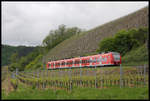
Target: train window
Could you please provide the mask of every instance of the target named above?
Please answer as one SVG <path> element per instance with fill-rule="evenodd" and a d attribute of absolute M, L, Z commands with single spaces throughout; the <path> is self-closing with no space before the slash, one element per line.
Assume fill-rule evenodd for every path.
<path fill-rule="evenodd" d="M 97 62 L 99 62 L 99 58 L 97 58 Z"/>
<path fill-rule="evenodd" d="M 74 62 L 76 63 L 74 64 L 79 64 L 81 62 L 78 60 Z"/>
<path fill-rule="evenodd" d="M 89 60 L 87 58 L 87 63 L 89 63 Z"/>
<path fill-rule="evenodd" d="M 106 63 L 107 59 L 105 56 L 105 61 Z"/>
<path fill-rule="evenodd" d="M 77 64 L 77 61 L 75 61 L 75 64 Z"/>
<path fill-rule="evenodd" d="M 92 59 L 90 59 L 89 61 L 91 64 L 92 60 Z"/>
<path fill-rule="evenodd" d="M 62 65 L 65 65 L 65 62 L 62 62 Z"/>
<path fill-rule="evenodd" d="M 104 62 L 104 58 L 102 58 L 103 63 Z"/>
<path fill-rule="evenodd" d="M 75 61 L 75 64 L 79 63 L 77 62 L 79 61 Z"/>
<path fill-rule="evenodd" d="M 117 61 L 120 60 L 120 55 L 119 54 L 117 55 L 113 55 L 114 57 L 115 62 L 117 59 Z"/>
<path fill-rule="evenodd" d="M 69 65 L 69 62 L 67 62 L 67 65 Z"/>
<path fill-rule="evenodd" d="M 93 61 L 95 64 L 97 60 L 96 61 L 96 56 Z"/>
<path fill-rule="evenodd" d="M 82 60 L 80 60 L 80 64 L 82 64 Z"/>
<path fill-rule="evenodd" d="M 100 62 L 100 59 L 98 57 L 97 62 Z"/>
<path fill-rule="evenodd" d="M 82 63 L 84 63 L 84 60 L 82 60 Z"/>
<path fill-rule="evenodd" d="M 87 60 L 87 63 L 89 63 L 89 60 Z"/>

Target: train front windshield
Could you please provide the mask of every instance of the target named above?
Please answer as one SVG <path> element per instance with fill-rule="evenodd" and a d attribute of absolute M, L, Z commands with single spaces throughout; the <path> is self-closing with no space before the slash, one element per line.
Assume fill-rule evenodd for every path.
<path fill-rule="evenodd" d="M 116 52 L 113 52 L 114 60 L 115 61 L 120 61 L 120 54 Z"/>

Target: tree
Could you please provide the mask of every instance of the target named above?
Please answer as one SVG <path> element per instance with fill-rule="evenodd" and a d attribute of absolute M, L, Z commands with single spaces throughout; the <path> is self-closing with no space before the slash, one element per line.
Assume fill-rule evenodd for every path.
<path fill-rule="evenodd" d="M 11 63 L 16 63 L 18 60 L 18 53 L 16 52 L 12 54 L 10 58 Z"/>
<path fill-rule="evenodd" d="M 122 30 L 116 33 L 115 36 L 108 38 L 106 38 L 101 41 L 100 41 L 99 45 L 99 49 L 96 51 L 101 52 L 115 51 L 121 53 L 122 57 L 124 55 L 132 49 L 142 45 L 146 42 L 148 34 L 148 29 L 146 28 L 140 28 L 138 29 L 131 29 L 127 31 L 126 30 Z"/>
<path fill-rule="evenodd" d="M 115 49 L 114 38 L 106 38 L 102 40 L 99 45 L 99 50 L 98 48 L 97 52 L 102 52 L 115 51 Z"/>
<path fill-rule="evenodd" d="M 72 36 L 81 32 L 82 32 L 82 30 L 76 27 L 68 28 L 66 28 L 66 26 L 62 24 L 63 25 L 59 25 L 58 29 L 54 30 L 51 30 L 47 36 L 45 38 L 42 43 L 45 48 L 46 51 L 47 49 L 47 51 L 54 47 L 66 39 L 71 37 Z"/>

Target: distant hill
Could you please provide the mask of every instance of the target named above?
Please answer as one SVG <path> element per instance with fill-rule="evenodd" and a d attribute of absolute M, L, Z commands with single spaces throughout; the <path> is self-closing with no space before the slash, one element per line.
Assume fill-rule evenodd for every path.
<path fill-rule="evenodd" d="M 123 29 L 128 29 L 126 30 L 133 28 L 148 27 L 148 7 L 146 7 L 144 8 L 139 10 L 131 14 L 125 16 L 113 21 L 107 23 L 90 30 L 84 33 L 79 34 L 81 35 L 76 35 L 64 41 L 49 51 L 47 55 L 45 56 L 46 62 L 49 60 L 56 60 L 61 59 L 74 57 L 81 56 L 88 54 L 92 54 L 96 53 L 96 49 L 98 48 L 98 43 L 104 38 L 110 36 L 112 36 L 117 32 Z"/>
<path fill-rule="evenodd" d="M 2 54 L 2 58 L 1 56 L 2 64 L 1 63 L 2 66 L 10 64 L 10 58 L 13 53 L 17 52 L 19 56 L 20 57 L 25 56 L 31 52 L 36 48 L 34 47 L 20 46 L 14 46 L 6 45 L 2 45 L 2 52 L 1 50 Z"/>

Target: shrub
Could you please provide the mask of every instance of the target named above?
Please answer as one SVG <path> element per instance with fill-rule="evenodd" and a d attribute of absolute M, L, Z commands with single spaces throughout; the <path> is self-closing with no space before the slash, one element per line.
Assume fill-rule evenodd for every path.
<path fill-rule="evenodd" d="M 126 30 L 122 30 L 116 33 L 115 36 L 111 37 L 105 38 L 104 39 L 100 41 L 99 46 L 99 50 L 98 48 L 97 52 L 104 52 L 113 51 L 118 52 L 123 56 L 128 52 L 131 50 L 136 48 L 144 44 L 147 40 L 148 32 L 148 28 L 141 28 L 137 29 L 131 29 L 127 31 Z"/>

